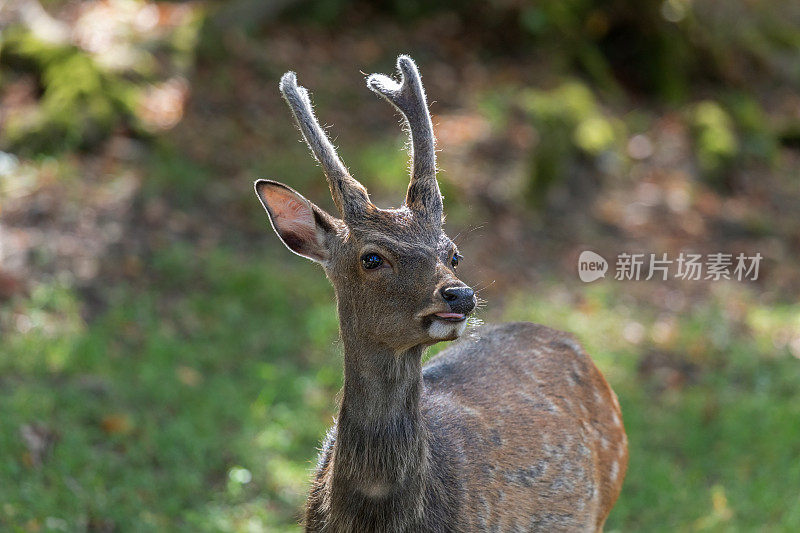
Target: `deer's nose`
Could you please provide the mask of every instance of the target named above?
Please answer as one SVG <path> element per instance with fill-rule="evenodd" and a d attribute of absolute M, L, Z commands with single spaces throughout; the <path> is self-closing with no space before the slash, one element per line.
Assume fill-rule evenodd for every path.
<path fill-rule="evenodd" d="M 476 304 L 474 292 L 470 287 L 457 286 L 455 287 L 446 287 L 441 289 L 440 292 L 442 297 L 449 305 L 453 312 L 466 314 L 470 312 L 474 309 Z"/>

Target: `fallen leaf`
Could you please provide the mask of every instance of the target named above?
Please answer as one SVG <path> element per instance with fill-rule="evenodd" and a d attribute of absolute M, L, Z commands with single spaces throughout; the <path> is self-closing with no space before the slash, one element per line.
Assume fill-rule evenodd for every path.
<path fill-rule="evenodd" d="M 127 414 L 121 413 L 106 415 L 101 421 L 101 427 L 108 435 L 121 434 L 128 434 L 133 428 L 133 423 L 131 419 Z"/>

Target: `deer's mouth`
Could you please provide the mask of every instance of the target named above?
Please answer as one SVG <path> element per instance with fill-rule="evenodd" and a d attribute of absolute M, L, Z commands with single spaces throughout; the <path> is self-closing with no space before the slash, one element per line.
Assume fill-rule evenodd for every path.
<path fill-rule="evenodd" d="M 463 313 L 445 312 L 437 312 L 426 316 L 429 321 L 427 328 L 429 336 L 435 341 L 454 340 L 461 336 L 467 327 L 467 315 Z"/>
<path fill-rule="evenodd" d="M 445 312 L 433 313 L 432 318 L 449 322 L 461 322 L 466 320 L 466 315 L 462 313 Z"/>

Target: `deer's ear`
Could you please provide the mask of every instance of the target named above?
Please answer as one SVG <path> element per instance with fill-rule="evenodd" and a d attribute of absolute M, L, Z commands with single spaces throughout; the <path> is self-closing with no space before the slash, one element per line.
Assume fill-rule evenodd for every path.
<path fill-rule="evenodd" d="M 255 182 L 255 191 L 268 214 L 272 227 L 286 246 L 294 253 L 320 263 L 326 262 L 330 257 L 328 246 L 329 236 L 335 234 L 334 219 L 328 214 L 288 186 L 275 181 L 262 179 Z"/>

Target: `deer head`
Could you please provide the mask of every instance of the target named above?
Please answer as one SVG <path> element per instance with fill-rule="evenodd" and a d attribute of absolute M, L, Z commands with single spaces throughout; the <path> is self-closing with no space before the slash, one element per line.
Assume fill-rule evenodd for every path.
<path fill-rule="evenodd" d="M 315 117 L 307 90 L 298 85 L 294 72 L 285 73 L 280 82 L 280 89 L 311 151 L 325 173 L 339 217 L 330 215 L 287 185 L 269 180 L 256 180 L 255 190 L 267 212 L 273 228 L 285 245 L 293 252 L 321 264 L 336 291 L 341 328 L 370 342 L 380 344 L 398 352 L 414 347 L 457 338 L 465 329 L 466 319 L 476 306 L 474 291 L 457 278 L 456 268 L 461 257 L 454 243 L 443 231 L 442 199 L 436 178 L 435 137 L 419 72 L 409 56 L 400 56 L 397 61 L 400 83 L 384 75 L 374 74 L 367 78 L 367 86 L 394 105 L 405 116 L 410 136 L 411 178 L 404 204 L 397 209 L 381 209 L 372 204 L 365 187 L 351 176 Z"/>

